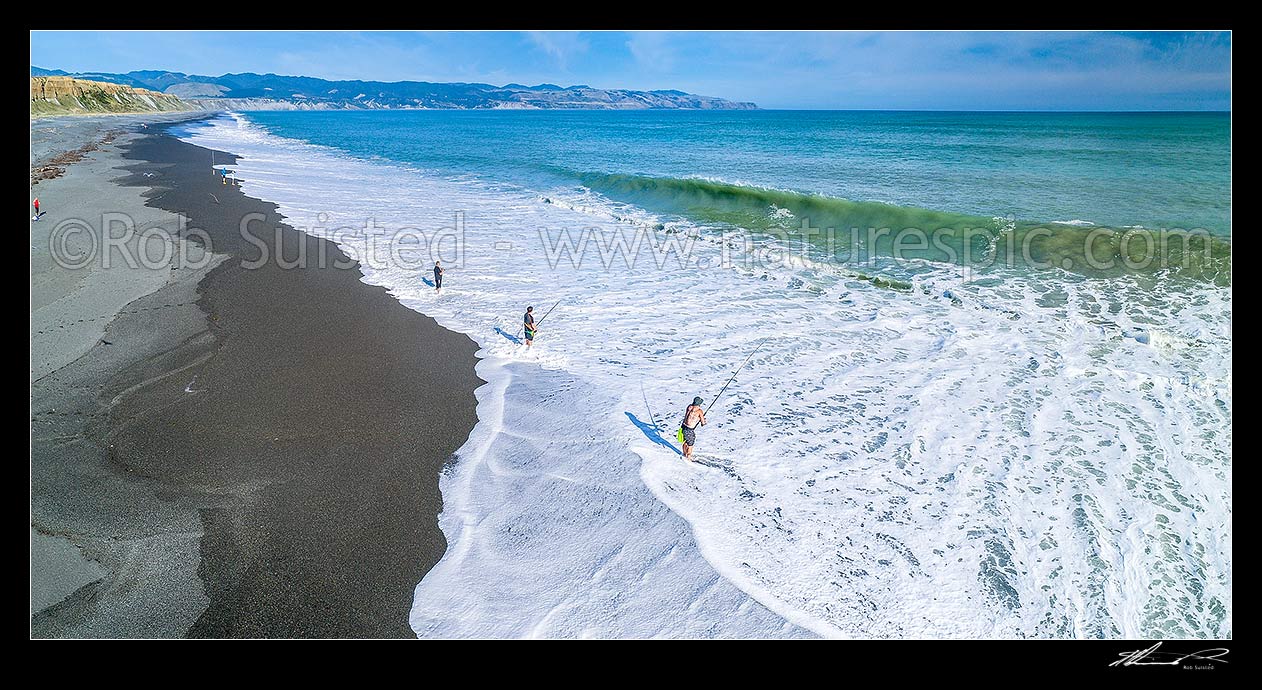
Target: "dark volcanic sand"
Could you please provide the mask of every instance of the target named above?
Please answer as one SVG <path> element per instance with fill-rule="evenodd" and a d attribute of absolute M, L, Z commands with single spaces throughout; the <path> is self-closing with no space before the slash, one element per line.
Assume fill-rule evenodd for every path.
<path fill-rule="evenodd" d="M 118 372 L 101 388 L 99 399 L 110 401 L 93 438 L 108 455 L 110 473 L 65 491 L 96 492 L 88 502 L 107 502 L 116 485 L 147 478 L 160 487 L 154 500 L 198 510 L 204 530 L 199 571 L 211 603 L 187 634 L 202 637 L 368 637 L 413 636 L 407 621 L 415 585 L 443 554 L 446 544 L 435 519 L 442 505 L 437 482 L 442 466 L 467 437 L 475 422 L 475 343 L 398 304 L 383 288 L 363 284 L 358 268 L 335 268 L 333 262 L 352 265 L 334 245 L 281 225 L 273 204 L 245 196 L 210 173 L 210 151 L 157 134 L 140 138 L 126 155 L 140 166 L 168 165 L 149 205 L 188 215 L 188 226 L 208 232 L 215 252 L 231 256 L 200 283 L 198 305 L 210 324 L 209 331 Z M 250 224 L 251 233 L 274 255 L 278 238 L 289 260 L 304 246 L 309 267 L 283 270 L 273 261 L 258 269 L 243 269 L 241 259 L 256 259 L 260 250 L 240 238 L 239 220 L 248 213 L 266 213 L 267 220 Z M 102 606 L 109 602 L 73 601 L 54 615 L 69 619 L 77 615 L 74 606 Z M 34 634 L 56 634 L 59 624 L 36 618 Z M 128 505 L 128 510 L 151 516 L 161 512 L 156 505 Z M 230 154 L 215 153 L 216 163 L 232 162 Z M 153 184 L 136 174 L 126 184 Z M 153 328 L 164 328 L 159 314 Z M 99 457 L 82 460 L 103 465 Z"/>

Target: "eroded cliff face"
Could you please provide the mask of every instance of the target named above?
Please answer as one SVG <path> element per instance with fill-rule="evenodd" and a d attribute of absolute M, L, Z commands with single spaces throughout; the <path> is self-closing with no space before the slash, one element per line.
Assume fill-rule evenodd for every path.
<path fill-rule="evenodd" d="M 181 111 L 195 109 L 178 97 L 149 90 L 111 83 L 90 81 L 60 76 L 31 77 L 31 116 L 84 113 L 119 113 Z"/>

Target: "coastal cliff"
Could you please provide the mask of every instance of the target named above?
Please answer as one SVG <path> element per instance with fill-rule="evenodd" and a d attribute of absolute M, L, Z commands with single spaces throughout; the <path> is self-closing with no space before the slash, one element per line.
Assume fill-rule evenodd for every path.
<path fill-rule="evenodd" d="M 186 111 L 195 108 L 176 96 L 146 89 L 111 83 L 90 81 L 63 76 L 31 77 L 31 98 L 30 113 L 31 117 L 54 115 L 100 113 L 128 113 Z"/>

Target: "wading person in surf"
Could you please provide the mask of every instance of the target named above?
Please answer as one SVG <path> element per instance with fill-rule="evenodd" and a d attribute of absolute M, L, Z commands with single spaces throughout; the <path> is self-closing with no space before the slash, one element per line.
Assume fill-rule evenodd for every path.
<path fill-rule="evenodd" d="M 533 306 L 528 306 L 524 318 L 523 326 L 526 344 L 531 347 L 537 331 L 533 315 Z"/>
<path fill-rule="evenodd" d="M 434 275 L 434 283 L 436 292 L 441 290 L 444 271 L 440 264 L 440 261 L 436 261 L 433 271 Z"/>
<path fill-rule="evenodd" d="M 698 395 L 686 409 L 679 434 L 683 444 L 683 455 L 685 460 L 692 461 L 691 455 L 696 439 L 696 428 L 707 423 L 704 411 L 701 406 L 703 401 Z"/>

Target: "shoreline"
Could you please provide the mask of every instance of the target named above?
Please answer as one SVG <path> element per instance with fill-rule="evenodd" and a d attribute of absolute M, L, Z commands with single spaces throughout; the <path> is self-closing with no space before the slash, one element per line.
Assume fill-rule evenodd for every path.
<path fill-rule="evenodd" d="M 439 481 L 445 504 L 438 521 L 447 542 L 447 552 L 416 586 L 410 624 L 421 638 L 615 637 L 815 637 L 813 633 L 784 619 L 725 579 L 702 555 L 687 521 L 654 496 L 642 475 L 646 459 L 604 428 L 599 410 L 614 411 L 611 430 L 627 423 L 618 400 L 570 372 L 554 370 L 521 350 L 503 351 L 501 338 L 460 319 L 452 320 L 452 311 L 501 314 L 500 327 L 511 328 L 510 315 L 523 296 L 503 289 L 462 289 L 440 296 L 417 279 L 384 281 L 380 266 L 370 259 L 363 268 L 368 283 L 385 286 L 392 299 L 477 342 L 477 375 L 486 383 L 475 390 L 477 424 Z M 191 137 L 204 147 L 246 154 L 238 169 L 251 193 L 281 201 L 296 227 L 310 227 L 309 208 L 371 215 L 372 211 L 344 201 L 340 178 L 320 171 L 348 169 L 319 152 L 303 152 L 288 178 L 269 165 L 281 151 L 210 136 L 223 122 Z M 485 268 L 485 251 L 494 252 L 496 233 L 476 232 L 464 247 L 478 254 L 477 268 Z M 444 186 L 441 182 L 408 178 L 405 187 L 431 194 Z M 294 205 L 294 182 L 301 181 L 316 201 Z M 592 410 L 591 423 L 575 426 L 567 415 L 575 410 Z M 356 251 L 355 242 L 330 231 L 319 235 Z M 444 203 L 414 210 L 422 223 Z M 365 171 L 352 162 L 348 179 L 363 183 Z M 500 202 L 493 197 L 457 207 L 473 209 Z M 478 296 L 502 301 L 489 311 Z M 664 615 L 664 611 L 687 612 L 683 617 Z M 393 189 L 389 184 L 375 184 L 376 190 Z M 394 175 L 389 167 L 373 169 Z"/>
<path fill-rule="evenodd" d="M 1229 332 L 1230 295 L 1212 286 L 1180 284 L 1188 298 L 1148 303 L 1144 287 L 1132 281 L 1047 283 L 1043 277 L 1001 272 L 1001 280 L 972 282 L 948 266 L 926 268 L 909 294 L 812 266 L 716 271 L 723 244 L 700 242 L 695 264 L 616 263 L 555 260 L 538 228 L 618 228 L 609 212 L 647 224 L 662 219 L 607 204 L 582 207 L 575 199 L 488 178 L 489 185 L 416 165 L 404 144 L 377 160 L 370 152 L 392 145 L 363 135 L 375 120 L 330 121 L 319 133 L 301 126 L 302 118 L 251 119 L 248 114 L 198 131 L 194 143 L 238 152 L 246 190 L 278 201 L 293 223 L 358 251 L 357 222 L 391 199 L 389 221 L 440 229 L 447 209 L 461 209 L 469 220 L 460 268 L 441 296 L 418 282 L 417 270 L 393 261 L 364 261 L 369 282 L 388 286 L 398 300 L 481 343 L 479 425 L 441 485 L 448 553 L 418 586 L 412 626 L 422 637 L 719 636 L 735 629 L 730 611 L 792 610 L 825 636 L 948 638 L 1134 634 L 1166 602 L 1188 593 L 1177 580 L 1155 592 L 1122 590 L 1123 599 L 1085 601 L 1071 585 L 1051 591 L 1007 566 L 1025 548 L 1039 569 L 1065 564 L 1113 583 L 1121 565 L 1163 575 L 1170 564 L 1158 558 L 1136 563 L 1085 561 L 1072 548 L 1045 549 L 1020 528 L 1033 523 L 1059 545 L 1106 538 L 1119 526 L 1097 512 L 1084 524 L 1065 519 L 1082 500 L 1054 469 L 1073 458 L 1090 458 L 1090 468 L 1121 477 L 1137 466 L 1167 475 L 1170 489 L 1210 508 L 1194 517 L 1167 492 L 1129 499 L 1126 487 L 1092 486 L 1091 502 L 1164 516 L 1162 532 L 1204 549 L 1207 574 L 1230 563 L 1230 544 L 1216 541 L 1230 502 L 1219 459 L 1229 457 L 1230 369 L 1230 345 L 1202 347 L 1214 332 Z M 764 335 L 745 327 L 749 307 L 775 315 L 778 331 L 719 404 L 699 449 L 705 464 L 682 464 L 664 433 L 693 395 L 715 396 Z M 1125 418 L 1067 442 L 1043 422 L 1012 426 L 1050 448 L 1042 463 L 1026 465 L 994 427 L 999 406 L 1028 421 L 1072 414 L 1085 425 L 1125 410 Z M 1229 583 L 1207 576 L 1197 616 L 1177 624 L 1197 636 L 1221 630 L 1230 605 Z M 1203 357 L 1186 369 L 1168 355 L 1188 352 L 1120 337 L 1105 321 L 1125 330 L 1141 323 L 1195 340 Z M 530 351 L 512 337 L 522 305 L 563 302 Z M 1057 509 L 1050 517 L 1023 511 L 1022 496 L 982 482 L 1012 469 Z M 1153 415 L 1142 390 L 1095 388 L 1112 377 L 1169 391 L 1167 417 Z M 1164 420 L 1205 431 L 1205 449 L 1186 456 Z M 1115 434 L 1148 434 L 1155 456 L 1119 451 Z M 750 615 L 745 636 L 786 636 L 777 622 Z M 687 315 L 661 307 L 677 294 L 719 295 L 690 303 Z M 1103 297 L 1143 307 L 1112 313 Z M 712 617 L 712 595 L 735 605 Z M 465 131 L 435 129 L 435 140 Z"/>
<path fill-rule="evenodd" d="M 32 545 L 32 636 L 415 637 L 407 622 L 414 587 L 445 551 L 445 541 L 437 525 L 439 471 L 475 425 L 475 343 L 402 306 L 382 288 L 361 283 L 359 267 L 283 269 L 273 262 L 249 271 L 240 262 L 258 249 L 237 234 L 238 219 L 249 213 L 263 213 L 268 220 L 250 225 L 259 242 L 344 260 L 337 246 L 282 225 L 273 204 L 246 196 L 210 175 L 210 151 L 178 140 L 158 128 L 119 140 L 125 177 L 111 182 L 117 192 L 144 187 L 145 207 L 188 215 L 188 227 L 204 229 L 223 260 L 212 268 L 171 270 L 170 280 L 126 304 L 104 327 L 104 336 L 84 354 L 38 378 L 32 371 L 32 530 L 75 546 L 86 558 L 77 588 L 60 598 L 56 587 L 36 602 L 37 581 L 57 577 L 40 563 L 49 549 Z M 32 356 L 36 349 L 36 279 L 32 275 Z M 83 161 L 57 181 L 69 189 Z M 231 163 L 235 157 L 216 151 L 216 162 Z"/>

